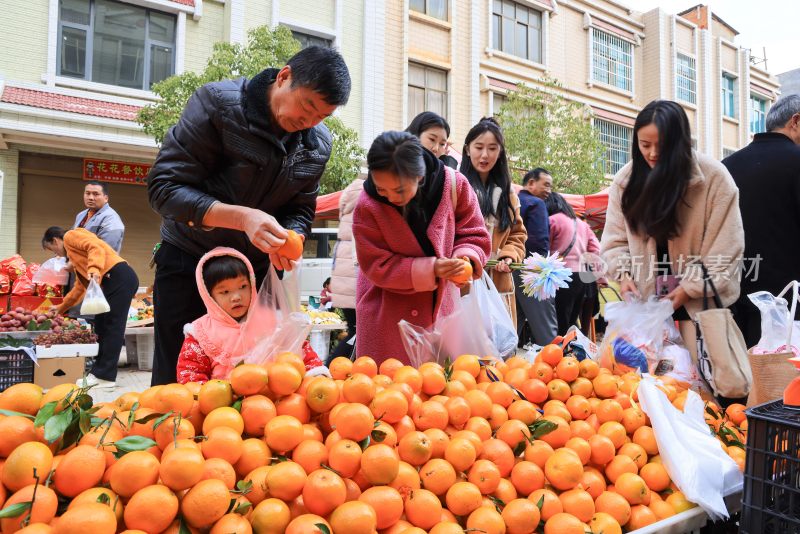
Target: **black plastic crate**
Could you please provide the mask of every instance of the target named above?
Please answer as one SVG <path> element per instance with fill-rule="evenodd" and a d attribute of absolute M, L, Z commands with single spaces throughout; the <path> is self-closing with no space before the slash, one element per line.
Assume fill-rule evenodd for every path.
<path fill-rule="evenodd" d="M 748 423 L 746 457 L 746 467 L 744 475 L 743 505 L 740 526 L 740 534 L 800 534 L 800 410 L 787 408 L 780 399 L 754 407 L 746 411 Z"/>
<path fill-rule="evenodd" d="M 32 383 L 33 379 L 34 363 L 25 351 L 21 350 L 0 350 L 0 391 L 3 391 L 13 385 L 19 383 L 27 382 Z"/>

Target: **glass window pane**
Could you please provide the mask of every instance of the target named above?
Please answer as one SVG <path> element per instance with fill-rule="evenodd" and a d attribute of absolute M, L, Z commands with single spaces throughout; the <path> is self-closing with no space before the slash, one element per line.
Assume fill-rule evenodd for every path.
<path fill-rule="evenodd" d="M 446 93 L 435 91 L 427 91 L 427 104 L 426 109 L 442 116 L 442 117 L 446 117 Z"/>
<path fill-rule="evenodd" d="M 529 27 L 528 33 L 529 39 L 529 54 L 528 58 L 532 61 L 542 63 L 541 52 L 541 33 L 539 29 Z"/>
<path fill-rule="evenodd" d="M 60 75 L 68 76 L 72 77 L 85 78 L 86 46 L 86 31 L 63 27 L 62 30 L 62 35 L 60 55 L 61 60 Z"/>
<path fill-rule="evenodd" d="M 513 53 L 514 49 L 514 29 L 515 23 L 513 18 L 509 18 L 503 17 L 502 42 L 502 46 L 501 48 L 503 52 Z"/>
<path fill-rule="evenodd" d="M 527 30 L 527 26 L 523 24 L 517 23 L 516 26 L 516 38 L 515 45 L 514 54 L 522 58 L 529 58 L 527 44 L 528 39 Z"/>
<path fill-rule="evenodd" d="M 528 9 L 521 6 L 517 6 L 516 11 L 516 21 L 526 24 L 528 23 Z"/>
<path fill-rule="evenodd" d="M 427 14 L 433 17 L 435 17 L 443 20 L 447 20 L 447 0 L 428 0 L 428 9 Z"/>
<path fill-rule="evenodd" d="M 145 9 L 107 0 L 97 0 L 96 5 L 92 74 L 92 81 L 134 88 L 143 88 L 145 25 Z"/>
<path fill-rule="evenodd" d="M 501 0 L 493 0 L 493 13 L 496 14 L 502 14 L 502 7 L 503 5 Z"/>
<path fill-rule="evenodd" d="M 176 21 L 174 16 L 151 11 L 149 14 L 149 35 L 150 39 L 156 40 L 167 43 L 174 43 L 175 37 L 175 31 Z"/>
<path fill-rule="evenodd" d="M 428 89 L 432 89 L 440 91 L 447 91 L 447 74 L 443 71 L 435 69 L 427 69 L 427 82 L 426 86 Z"/>
<path fill-rule="evenodd" d="M 535 10 L 529 10 L 529 16 L 528 23 L 530 27 L 534 28 L 541 29 L 541 13 Z"/>
<path fill-rule="evenodd" d="M 408 116 L 413 118 L 414 117 L 425 110 L 425 92 L 423 88 L 409 87 L 408 94 Z"/>
<path fill-rule="evenodd" d="M 410 9 L 419 12 L 424 13 L 425 11 L 425 0 L 410 0 L 410 4 L 409 5 Z"/>
<path fill-rule="evenodd" d="M 515 6 L 514 2 L 507 0 L 503 0 L 503 15 L 513 19 L 515 15 Z"/>
<path fill-rule="evenodd" d="M 409 84 L 418 87 L 425 88 L 425 69 L 419 65 L 413 64 L 409 64 Z"/>
<path fill-rule="evenodd" d="M 496 50 L 501 50 L 502 20 L 502 16 L 495 14 L 493 17 L 492 40 L 492 47 Z"/>
<path fill-rule="evenodd" d="M 84 25 L 89 25 L 90 21 L 90 0 L 60 0 L 60 17 L 61 21 L 74 23 Z"/>
<path fill-rule="evenodd" d="M 151 52 L 150 84 L 158 82 L 172 75 L 173 71 L 172 60 L 173 62 L 173 48 L 165 47 L 158 45 L 151 45 Z"/>

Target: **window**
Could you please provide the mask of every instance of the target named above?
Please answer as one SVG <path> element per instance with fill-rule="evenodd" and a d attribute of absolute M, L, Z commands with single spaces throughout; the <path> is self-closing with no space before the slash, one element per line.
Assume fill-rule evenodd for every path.
<path fill-rule="evenodd" d="M 633 85 L 633 53 L 632 44 L 616 36 L 592 27 L 592 80 L 610 85 L 626 91 L 632 91 Z"/>
<path fill-rule="evenodd" d="M 111 0 L 59 0 L 59 31 L 58 70 L 59 75 L 136 89 L 150 90 L 151 85 L 174 74 L 176 21 L 176 16 Z"/>
<path fill-rule="evenodd" d="M 721 103 L 723 115 L 732 118 L 736 117 L 735 86 L 735 78 L 723 73 L 721 81 Z"/>
<path fill-rule="evenodd" d="M 410 0 L 410 9 L 424 14 L 444 20 L 448 20 L 447 5 L 448 0 Z"/>
<path fill-rule="evenodd" d="M 493 0 L 492 21 L 492 48 L 538 63 L 542 63 L 542 14 L 538 11 L 509 0 Z"/>
<path fill-rule="evenodd" d="M 447 72 L 442 70 L 413 63 L 409 63 L 408 102 L 408 114 L 409 120 L 424 111 L 431 111 L 447 118 Z"/>
<path fill-rule="evenodd" d="M 494 116 L 498 116 L 500 112 L 502 107 L 509 99 L 503 94 L 495 92 L 491 92 L 492 106 L 492 113 Z"/>
<path fill-rule="evenodd" d="M 679 53 L 677 54 L 676 75 L 676 83 L 677 81 L 676 93 L 677 99 L 690 103 L 695 104 L 697 92 L 696 85 L 696 67 L 695 58 Z"/>
<path fill-rule="evenodd" d="M 723 159 L 727 158 L 728 157 L 737 151 L 736 149 L 723 148 Z"/>
<path fill-rule="evenodd" d="M 300 42 L 301 46 L 303 49 L 307 48 L 311 46 L 319 46 L 331 48 L 332 44 L 332 40 L 292 30 L 292 34 L 295 39 Z"/>
<path fill-rule="evenodd" d="M 750 101 L 751 105 L 750 132 L 753 134 L 765 132 L 765 120 L 767 109 L 767 100 L 751 95 Z"/>
<path fill-rule="evenodd" d="M 631 150 L 632 128 L 603 120 L 594 118 L 594 127 L 599 131 L 601 143 L 605 146 L 606 152 L 604 160 L 602 162 L 602 167 L 605 174 L 615 174 L 627 163 Z"/>

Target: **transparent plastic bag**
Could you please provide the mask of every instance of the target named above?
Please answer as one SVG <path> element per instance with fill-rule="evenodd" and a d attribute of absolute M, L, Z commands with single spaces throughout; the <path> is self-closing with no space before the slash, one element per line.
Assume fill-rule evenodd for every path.
<path fill-rule="evenodd" d="M 511 319 L 509 312 L 491 278 L 484 271 L 482 279 L 472 282 L 470 292 L 476 299 L 487 334 L 495 346 L 500 357 L 506 359 L 516 354 L 518 339 L 517 330 Z"/>
<path fill-rule="evenodd" d="M 611 369 L 615 374 L 622 374 L 632 371 L 649 372 L 650 366 L 658 362 L 665 336 L 665 328 L 673 313 L 672 303 L 668 300 L 659 300 L 655 296 L 645 301 L 637 300 L 607 303 L 605 316 L 608 323 L 605 336 L 599 352 L 599 362 L 601 366 Z"/>
<path fill-rule="evenodd" d="M 666 326 L 667 332 L 665 340 L 657 362 L 650 365 L 650 375 L 673 378 L 681 386 L 697 393 L 704 399 L 713 400 L 713 395 L 708 385 L 702 377 L 689 352 L 684 345 L 678 330 L 672 322 L 668 321 Z"/>
<path fill-rule="evenodd" d="M 67 258 L 58 256 L 49 259 L 42 263 L 33 276 L 32 281 L 35 284 L 42 284 L 52 286 L 59 286 L 67 284 L 69 273 L 66 268 L 67 264 Z"/>
<path fill-rule="evenodd" d="M 761 327 L 762 335 L 756 347 L 752 348 L 753 353 L 758 354 L 793 352 L 795 356 L 800 356 L 800 321 L 793 321 L 797 303 L 800 298 L 798 286 L 798 282 L 792 282 L 776 297 L 766 291 L 756 292 L 748 295 L 749 300 L 761 311 Z M 791 313 L 788 301 L 782 296 L 791 290 L 792 308 Z"/>
<path fill-rule="evenodd" d="M 282 280 L 278 276 L 276 271 L 272 265 L 260 288 L 255 302 L 251 304 L 245 324 L 241 330 L 237 353 L 242 355 L 241 362 L 260 364 L 272 361 L 279 353 L 290 352 L 302 357 L 302 347 L 312 327 L 309 316 L 300 312 L 299 268 L 291 272 L 284 271 Z"/>
<path fill-rule="evenodd" d="M 688 500 L 701 506 L 713 520 L 730 516 L 723 498 L 742 489 L 743 475 L 734 461 L 722 449 L 704 419 L 704 402 L 696 393 L 689 392 L 682 412 L 673 406 L 663 391 L 658 388 L 656 378 L 644 377 L 639 385 L 638 394 L 641 407 L 650 419 L 662 461 L 672 480 L 685 495 Z"/>
<path fill-rule="evenodd" d="M 80 312 L 81 315 L 96 315 L 109 312 L 110 310 L 110 306 L 105 297 L 99 284 L 93 279 L 91 279 L 85 293 L 83 301 L 81 305 Z"/>
<path fill-rule="evenodd" d="M 403 320 L 398 323 L 403 344 L 412 366 L 417 368 L 427 362 L 435 362 L 444 366 L 448 359 L 453 362 L 461 354 L 475 354 L 482 358 L 498 358 L 499 354 L 484 328 L 475 328 L 475 325 L 483 324 L 479 302 L 473 292 L 461 298 L 455 297 L 455 308 L 448 316 L 439 315 L 430 328 L 423 328 Z M 457 292 L 457 287 L 448 283 L 443 290 Z"/>

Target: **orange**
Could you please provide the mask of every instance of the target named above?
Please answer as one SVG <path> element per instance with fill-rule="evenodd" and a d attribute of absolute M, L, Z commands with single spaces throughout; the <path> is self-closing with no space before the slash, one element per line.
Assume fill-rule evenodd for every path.
<path fill-rule="evenodd" d="M 464 371 L 476 378 L 480 372 L 480 361 L 478 356 L 474 355 L 460 355 L 453 361 L 453 371 Z"/>
<path fill-rule="evenodd" d="M 268 389 L 276 396 L 284 396 L 295 392 L 300 386 L 303 379 L 303 374 L 289 362 L 276 362 L 271 364 L 268 371 L 269 375 Z"/>
<path fill-rule="evenodd" d="M 619 525 L 624 525 L 630 520 L 631 512 L 631 507 L 627 500 L 621 495 L 617 493 L 608 491 L 604 491 L 595 501 L 595 507 L 597 512 L 607 513 L 615 519 Z"/>
<path fill-rule="evenodd" d="M 591 446 L 588 441 L 582 438 L 574 437 L 567 441 L 564 447 L 574 451 L 578 456 L 582 464 L 585 465 L 589 462 L 591 455 Z"/>
<path fill-rule="evenodd" d="M 315 514 L 326 516 L 340 506 L 345 503 L 347 493 L 345 484 L 341 477 L 335 473 L 327 469 L 319 469 L 310 473 L 305 482 L 302 492 L 303 500 L 308 511 Z"/>
<path fill-rule="evenodd" d="M 654 523 L 658 521 L 658 519 L 653 511 L 648 507 L 642 504 L 631 507 L 631 517 L 629 521 L 626 525 L 626 528 L 630 530 L 638 530 Z"/>
<path fill-rule="evenodd" d="M 346 502 L 350 502 L 358 499 L 362 493 L 361 489 L 356 482 L 350 479 L 344 479 L 345 484 L 347 492 L 346 497 Z"/>
<path fill-rule="evenodd" d="M 619 449 L 627 440 L 627 435 L 624 426 L 620 423 L 613 421 L 607 421 L 609 422 L 602 423 L 598 429 L 598 434 L 609 438 L 614 445 L 615 449 Z"/>
<path fill-rule="evenodd" d="M 329 452 L 323 443 L 315 440 L 304 440 L 295 448 L 292 454 L 292 460 L 300 465 L 308 473 L 320 469 L 322 465 L 328 463 Z"/>
<path fill-rule="evenodd" d="M 464 267 L 462 272 L 458 275 L 451 277 L 450 280 L 455 284 L 465 284 L 471 281 L 473 277 L 473 270 L 472 265 L 468 258 L 465 257 L 461 259 L 464 263 Z"/>
<path fill-rule="evenodd" d="M 508 408 L 518 397 L 511 387 L 506 382 L 492 382 L 487 385 L 486 391 L 493 403 L 501 405 L 504 408 Z"/>
<path fill-rule="evenodd" d="M 271 466 L 261 466 L 250 472 L 243 480 L 252 483 L 251 490 L 247 495 L 248 500 L 255 506 L 257 505 L 268 497 L 268 486 L 266 480 L 266 478 Z"/>
<path fill-rule="evenodd" d="M 99 502 L 98 499 L 101 495 L 105 495 L 108 497 L 109 505 L 115 513 L 118 523 L 121 524 L 123 519 L 124 509 L 123 505 L 116 494 L 111 489 L 97 487 L 86 490 L 71 500 L 68 506 L 70 508 L 82 505 L 82 504 Z"/>
<path fill-rule="evenodd" d="M 610 399 L 604 399 L 599 404 L 595 411 L 599 422 L 602 424 L 609 421 L 621 422 L 623 418 L 623 408 L 616 400 Z"/>
<path fill-rule="evenodd" d="M 351 439 L 354 441 L 360 441 L 368 437 L 374 428 L 375 418 L 369 408 L 363 404 L 353 403 L 349 403 L 342 406 L 331 422 L 341 437 L 345 439 Z"/>
<path fill-rule="evenodd" d="M 328 455 L 328 462 L 331 468 L 335 470 L 345 478 L 349 478 L 355 475 L 361 467 L 361 463 L 362 451 L 360 447 L 355 441 L 343 439 L 334 444 L 330 449 Z"/>
<path fill-rule="evenodd" d="M 579 364 L 576 358 L 569 356 L 571 357 L 565 357 L 558 362 L 555 367 L 555 371 L 558 378 L 567 382 L 571 382 L 578 378 L 580 371 Z"/>
<path fill-rule="evenodd" d="M 671 505 L 665 501 L 661 500 L 656 500 L 655 498 L 651 500 L 649 507 L 659 521 L 665 519 L 677 514 Z M 652 494 L 655 496 L 656 494 Z"/>
<path fill-rule="evenodd" d="M 642 426 L 635 431 L 632 438 L 633 442 L 643 447 L 648 455 L 658 455 L 659 453 L 658 447 L 653 430 L 650 426 Z"/>
<path fill-rule="evenodd" d="M 54 489 L 63 496 L 71 498 L 92 487 L 98 485 L 101 481 L 106 468 L 106 460 L 104 452 L 92 446 L 86 445 L 79 445 L 67 453 L 59 463 L 54 480 Z"/>
<path fill-rule="evenodd" d="M 414 393 L 418 393 L 421 391 L 423 379 L 421 373 L 414 367 L 406 365 L 396 371 L 393 379 L 395 383 L 402 384 L 406 384 L 411 387 L 411 388 Z"/>
<path fill-rule="evenodd" d="M 482 494 L 487 495 L 495 491 L 500 483 L 501 475 L 499 468 L 492 461 L 484 459 L 478 459 L 471 467 L 468 474 L 468 481 L 478 487 Z"/>
<path fill-rule="evenodd" d="M 344 504 L 336 508 L 330 516 L 330 522 L 333 532 L 346 532 L 350 534 L 371 534 L 377 529 L 377 515 L 374 509 L 366 503 L 359 501 L 352 501 Z"/>
<path fill-rule="evenodd" d="M 27 442 L 35 441 L 37 437 L 33 421 L 27 418 L 19 416 L 8 416 L 0 419 L 0 457 L 6 458 L 20 445 Z"/>
<path fill-rule="evenodd" d="M 587 358 L 579 363 L 580 377 L 586 378 L 590 380 L 594 379 L 599 373 L 599 365 L 592 359 Z"/>
<path fill-rule="evenodd" d="M 525 400 L 515 400 L 508 408 L 508 417 L 513 420 L 518 420 L 522 422 L 526 425 L 532 424 L 539 416 L 536 406 L 532 402 Z"/>
<path fill-rule="evenodd" d="M 590 458 L 591 463 L 597 465 L 604 465 L 611 461 L 616 456 L 616 448 L 610 438 L 603 435 L 597 434 L 590 437 L 588 441 L 592 451 Z"/>
<path fill-rule="evenodd" d="M 580 395 L 588 398 L 589 397 L 593 396 L 594 393 L 592 383 L 589 379 L 581 377 L 577 377 L 574 381 L 570 383 L 570 388 L 574 396 L 575 395 Z"/>
<path fill-rule="evenodd" d="M 564 446 L 571 436 L 570 428 L 566 420 L 557 416 L 545 416 L 540 420 L 546 420 L 556 424 L 557 425 L 555 429 L 541 437 L 540 439 L 548 444 L 555 449 Z"/>
<path fill-rule="evenodd" d="M 582 522 L 576 517 L 567 513 L 557 513 L 546 521 L 544 529 L 544 534 L 585 534 L 586 530 L 583 522 Z"/>
<path fill-rule="evenodd" d="M 292 393 L 277 400 L 275 403 L 277 415 L 288 415 L 294 417 L 304 424 L 310 423 L 312 412 L 307 404 L 305 396 L 298 393 Z"/>
<path fill-rule="evenodd" d="M 622 534 L 622 529 L 619 523 L 609 514 L 602 512 L 598 512 L 593 515 L 589 522 L 589 526 L 591 530 L 592 534 Z"/>
<path fill-rule="evenodd" d="M 589 521 L 595 512 L 595 506 L 594 501 L 589 493 L 582 489 L 576 488 L 571 490 L 563 492 L 559 496 L 564 512 L 575 516 L 581 521 L 585 523 Z"/>
<path fill-rule="evenodd" d="M 48 523 L 52 521 L 55 516 L 58 505 L 58 499 L 56 493 L 51 489 L 43 485 L 38 485 L 36 489 L 34 483 L 14 493 L 6 502 L 4 506 L 7 508 L 12 505 L 27 502 L 33 502 L 32 506 L 26 513 L 14 518 L 5 518 L 0 521 L 0 525 L 4 534 L 19 531 L 22 527 L 22 522 L 29 513 L 30 517 L 30 523 Z M 34 487 L 35 491 L 35 500 L 33 500 L 34 494 Z"/>
<path fill-rule="evenodd" d="M 399 472 L 399 459 L 395 450 L 383 444 L 370 445 L 362 454 L 361 459 L 361 471 L 368 482 L 373 485 L 383 485 L 391 483 L 397 476 Z"/>
<path fill-rule="evenodd" d="M 181 514 L 188 524 L 196 528 L 203 529 L 210 527 L 227 513 L 231 497 L 228 489 L 222 481 L 214 479 L 201 481 L 186 493 L 182 499 L 180 505 Z"/>
<path fill-rule="evenodd" d="M 559 400 L 563 402 L 566 402 L 572 394 L 571 390 L 568 383 L 561 379 L 553 379 L 548 384 L 548 394 L 550 399 Z"/>
<path fill-rule="evenodd" d="M 213 429 L 222 426 L 226 426 L 235 430 L 241 435 L 244 431 L 244 421 L 242 416 L 239 411 L 231 407 L 218 407 L 207 414 L 204 420 L 202 429 L 205 436 Z"/>
<path fill-rule="evenodd" d="M 544 488 L 542 489 L 536 490 L 528 496 L 528 500 L 534 503 L 541 510 L 541 519 L 545 521 L 557 514 L 563 512 L 563 506 L 557 495 L 552 490 Z"/>
<path fill-rule="evenodd" d="M 457 475 L 455 470 L 451 464 L 444 460 L 440 459 L 432 459 L 422 466 L 419 472 L 419 477 L 423 487 L 438 496 L 443 496 L 447 491 L 457 480 Z"/>
<path fill-rule="evenodd" d="M 422 393 L 430 396 L 437 395 L 443 392 L 447 384 L 447 381 L 445 377 L 444 371 L 439 365 L 433 366 L 433 365 L 426 368 L 420 368 L 420 372 L 422 376 Z"/>
<path fill-rule="evenodd" d="M 358 403 L 368 405 L 374 397 L 376 392 L 376 385 L 369 376 L 361 373 L 354 373 L 345 380 L 342 387 L 342 393 L 345 400 L 350 403 Z"/>
<path fill-rule="evenodd" d="M 189 417 L 194 402 L 194 395 L 185 385 L 173 383 L 166 385 L 159 390 L 156 395 L 157 401 L 165 411 L 171 411 L 175 413 L 179 413 L 182 417 Z"/>
<path fill-rule="evenodd" d="M 400 421 L 403 417 L 407 415 L 409 408 L 409 401 L 400 391 L 393 389 L 386 389 L 377 393 L 370 405 L 373 416 L 390 424 L 394 424 Z"/>
<path fill-rule="evenodd" d="M 229 406 L 233 403 L 233 392 L 229 382 L 220 380 L 210 380 L 202 385 L 198 397 L 201 412 L 205 415 L 209 413 L 216 408 L 220 407 Z"/>
<path fill-rule="evenodd" d="M 591 413 L 591 407 L 588 401 L 584 396 L 578 395 L 572 395 L 566 402 L 566 407 L 571 415 L 572 419 L 585 420 Z"/>
<path fill-rule="evenodd" d="M 644 480 L 650 490 L 657 492 L 665 491 L 669 486 L 671 481 L 666 469 L 662 464 L 654 463 L 648 463 L 641 468 L 639 472 L 640 477 Z"/>
<path fill-rule="evenodd" d="M 210 458 L 205 461 L 201 480 L 217 479 L 223 482 L 229 490 L 233 490 L 236 482 L 236 474 L 232 465 L 224 459 L 216 458 Z"/>
<path fill-rule="evenodd" d="M 228 513 L 215 523 L 208 534 L 250 534 L 253 532 L 252 527 L 249 521 L 239 514 L 235 513 Z"/>
<path fill-rule="evenodd" d="M 444 457 L 446 461 L 453 465 L 454 469 L 459 472 L 464 472 L 470 468 L 477 458 L 477 456 L 474 445 L 467 438 L 453 438 L 447 445 Z"/>
<path fill-rule="evenodd" d="M 179 507 L 178 497 L 168 488 L 161 485 L 151 485 L 136 492 L 127 503 L 124 514 L 126 528 L 142 530 L 148 532 L 162 532 L 170 525 L 177 515 Z"/>
<path fill-rule="evenodd" d="M 646 417 L 643 412 L 635 408 L 628 408 L 623 411 L 622 423 L 625 428 L 627 433 L 631 435 L 639 428 L 646 424 Z"/>
<path fill-rule="evenodd" d="M 329 533 L 331 530 L 331 525 L 323 518 L 314 514 L 304 514 L 294 518 L 285 529 L 285 534 L 320 534 L 324 531 L 320 527 L 321 524 Z"/>
<path fill-rule="evenodd" d="M 607 478 L 614 485 L 621 474 L 626 473 L 638 474 L 638 469 L 635 463 L 629 456 L 623 455 L 616 455 L 606 466 L 604 471 Z"/>
<path fill-rule="evenodd" d="M 417 429 L 424 431 L 433 428 L 443 430 L 447 427 L 449 420 L 449 415 L 445 406 L 438 402 L 434 401 L 427 401 L 422 403 L 419 409 L 413 414 L 412 419 Z"/>
<path fill-rule="evenodd" d="M 524 455 L 524 459 L 534 463 L 542 469 L 544 469 L 546 460 L 553 454 L 554 450 L 548 443 L 542 440 L 535 440 L 527 446 Z"/>
<path fill-rule="evenodd" d="M 310 409 L 316 413 L 324 413 L 329 411 L 338 403 L 340 395 L 338 387 L 333 379 L 323 376 L 319 376 L 314 378 L 310 381 L 306 390 L 305 398 Z"/>
<path fill-rule="evenodd" d="M 488 534 L 504 534 L 507 529 L 502 516 L 496 509 L 485 507 L 481 507 L 471 513 L 467 519 L 466 525 L 468 531 L 482 532 Z"/>
<path fill-rule="evenodd" d="M 172 451 L 163 457 L 159 469 L 159 475 L 162 482 L 165 486 L 174 491 L 182 491 L 190 488 L 200 481 L 203 474 L 205 460 L 201 452 L 195 448 L 179 448 Z"/>
<path fill-rule="evenodd" d="M 574 420 L 569 423 L 571 433 L 573 437 L 579 437 L 584 439 L 588 441 L 590 437 L 596 434 L 594 429 L 587 421 L 579 420 Z"/>
<path fill-rule="evenodd" d="M 62 383 L 52 388 L 42 396 L 40 408 L 50 402 L 56 401 L 60 401 L 67 397 L 72 391 L 78 389 L 77 385 L 73 383 Z M 55 413 L 60 413 L 64 408 L 59 404 L 56 409 Z"/>
<path fill-rule="evenodd" d="M 725 411 L 726 416 L 729 418 L 734 425 L 739 426 L 746 420 L 746 415 L 744 411 L 747 408 L 741 404 L 735 403 L 728 406 Z M 9 391 L 7 389 L 4 395 Z"/>
<path fill-rule="evenodd" d="M 265 430 L 265 438 L 270 450 L 283 453 L 294 449 L 303 439 L 303 426 L 296 418 L 285 415 L 273 417 L 267 424 Z"/>
<path fill-rule="evenodd" d="M 592 381 L 593 388 L 596 396 L 602 399 L 615 397 L 619 391 L 619 386 L 615 377 L 608 374 L 598 374 Z"/>
<path fill-rule="evenodd" d="M 420 528 L 427 530 L 432 528 L 435 524 L 439 522 L 442 510 L 442 506 L 438 497 L 430 491 L 423 489 L 411 491 L 405 501 L 404 508 L 406 517 L 411 524 Z"/>
<path fill-rule="evenodd" d="M 333 360 L 329 366 L 329 370 L 333 379 L 336 380 L 345 380 L 352 371 L 353 363 L 348 357 L 338 357 Z"/>
<path fill-rule="evenodd" d="M 543 347 L 537 356 L 537 359 L 553 367 L 557 366 L 563 357 L 563 351 L 558 345 L 550 344 Z"/>
<path fill-rule="evenodd" d="M 378 366 L 374 359 L 368 356 L 362 356 L 357 358 L 353 362 L 352 373 L 361 373 L 373 379 L 378 373 Z"/>
<path fill-rule="evenodd" d="M 87 503 L 68 510 L 58 519 L 53 532 L 56 534 L 84 534 L 87 532 L 94 534 L 114 534 L 117 529 L 117 520 L 115 514 L 108 505 L 97 503 Z"/>
<path fill-rule="evenodd" d="M 371 506 L 376 513 L 377 523 L 377 528 L 380 530 L 387 529 L 399 521 L 404 512 L 404 503 L 400 493 L 396 489 L 386 486 L 376 486 L 366 490 L 359 496 L 358 500 Z"/>
<path fill-rule="evenodd" d="M 253 531 L 259 534 L 283 534 L 291 520 L 289 507 L 281 500 L 274 498 L 270 498 L 261 502 L 254 508 L 251 520 Z"/>
<path fill-rule="evenodd" d="M 488 419 L 488 422 L 492 431 L 496 431 L 500 426 L 508 420 L 508 416 L 507 412 L 505 408 L 498 404 L 492 404 L 492 410 L 491 415 Z"/>
<path fill-rule="evenodd" d="M 495 434 L 497 439 L 501 440 L 514 450 L 520 443 L 526 443 L 530 437 L 530 431 L 527 425 L 521 421 L 514 419 L 510 419 L 501 425 L 497 430 Z"/>
<path fill-rule="evenodd" d="M 388 485 L 399 491 L 403 497 L 407 496 L 410 491 L 414 489 L 421 489 L 422 485 L 420 478 L 420 474 L 416 468 L 405 462 L 401 461 L 399 464 L 399 469 L 397 477 Z"/>
<path fill-rule="evenodd" d="M 619 449 L 618 454 L 627 456 L 631 458 L 640 470 L 648 461 L 648 456 L 644 449 L 641 446 L 631 442 L 632 443 L 626 443 Z"/>
<path fill-rule="evenodd" d="M 606 480 L 601 472 L 593 468 L 585 468 L 584 473 L 581 479 L 580 486 L 591 495 L 594 500 L 601 495 L 607 488 Z"/>
<path fill-rule="evenodd" d="M 514 499 L 507 503 L 502 512 L 502 517 L 508 534 L 531 534 L 536 531 L 540 521 L 541 513 L 537 506 L 528 499 Z"/>
<path fill-rule="evenodd" d="M 535 403 L 542 403 L 548 398 L 548 392 L 546 383 L 537 377 L 531 377 L 522 384 L 521 391 L 528 401 Z"/>
<path fill-rule="evenodd" d="M 157 458 L 147 451 L 135 451 L 125 455 L 117 461 L 111 474 L 110 481 L 111 487 L 115 493 L 122 497 L 129 497 L 142 488 L 155 484 L 159 476 L 159 462 Z"/>
<path fill-rule="evenodd" d="M 157 443 L 158 448 L 162 450 L 168 445 L 178 439 L 190 439 L 195 437 L 196 433 L 192 423 L 186 419 L 179 417 L 171 417 L 164 421 L 154 429 L 153 436 Z"/>
<path fill-rule="evenodd" d="M 510 446 L 506 443 L 498 439 L 489 439 L 483 445 L 483 449 L 479 455 L 479 459 L 486 459 L 492 461 L 498 468 L 502 478 L 507 478 L 510 474 L 515 462 L 515 456 Z"/>
<path fill-rule="evenodd" d="M 491 416 L 493 403 L 488 394 L 479 390 L 471 390 L 464 394 L 464 398 L 470 406 L 471 417 L 476 417 L 487 418 Z"/>
<path fill-rule="evenodd" d="M 379 373 L 392 379 L 396 370 L 405 365 L 396 358 L 388 358 L 381 363 L 379 367 Z"/>
<path fill-rule="evenodd" d="M 258 467 L 269 464 L 271 456 L 271 452 L 268 448 L 264 441 L 256 438 L 250 438 L 242 441 L 242 452 L 238 461 L 234 464 L 234 468 L 239 478 L 243 477 Z"/>
<path fill-rule="evenodd" d="M 554 454 L 547 459 L 544 470 L 547 480 L 556 488 L 560 490 L 567 490 L 576 487 L 583 475 L 583 466 L 577 454 L 563 450 L 556 450 Z"/>
<path fill-rule="evenodd" d="M 240 433 L 229 427 L 221 426 L 212 429 L 207 435 L 207 439 L 201 443 L 201 451 L 206 459 L 215 458 L 223 459 L 232 465 L 238 461 L 242 453 L 243 441 Z M 276 419 L 275 417 L 270 423 Z"/>
<path fill-rule="evenodd" d="M 303 237 L 293 230 L 287 230 L 287 236 L 282 246 L 278 249 L 277 254 L 282 257 L 295 261 L 300 259 L 303 253 L 304 243 Z"/>
<path fill-rule="evenodd" d="M 399 440 L 397 449 L 400 459 L 412 465 L 418 466 L 423 464 L 431 458 L 433 446 L 430 439 L 425 433 L 417 431 L 410 431 Z"/>
<path fill-rule="evenodd" d="M 433 428 L 424 431 L 424 432 L 431 442 L 432 450 L 431 458 L 443 458 L 450 439 L 446 432 L 443 430 Z M 381 442 L 391 446 L 392 444 L 385 440 Z M 375 430 L 378 430 L 377 426 Z"/>
<path fill-rule="evenodd" d="M 697 505 L 688 501 L 683 493 L 679 491 L 675 491 L 666 498 L 666 502 L 672 506 L 676 514 L 680 513 L 689 509 L 696 507 Z"/>
<path fill-rule="evenodd" d="M 269 379 L 267 370 L 264 366 L 255 364 L 242 364 L 235 367 L 231 373 L 229 379 L 234 393 L 240 396 L 245 396 L 258 394 L 267 386 Z"/>
<path fill-rule="evenodd" d="M 572 419 L 571 414 L 564 401 L 552 399 L 546 402 L 543 407 L 543 416 L 554 415 L 560 417 L 569 423 Z"/>
<path fill-rule="evenodd" d="M 497 489 L 491 495 L 496 498 L 505 503 L 515 499 L 519 497 L 519 496 L 512 482 L 505 478 L 501 478 Z"/>
<path fill-rule="evenodd" d="M 538 465 L 532 462 L 523 460 L 517 463 L 513 468 L 510 477 L 512 483 L 519 494 L 527 497 L 534 491 L 544 487 L 545 479 L 544 473 Z"/>
<path fill-rule="evenodd" d="M 38 412 L 42 403 L 43 393 L 42 388 L 38 385 L 27 383 L 19 383 L 11 386 L 4 390 L 0 396 L 0 409 L 9 410 L 35 416 Z"/>
<path fill-rule="evenodd" d="M 36 441 L 32 441 L 18 445 L 7 458 L 2 468 L 2 482 L 10 491 L 17 491 L 35 482 L 34 471 L 42 484 L 47 478 L 53 465 L 53 455 L 50 449 L 45 445 Z M 86 481 L 82 480 L 78 482 L 81 486 Z"/>
<path fill-rule="evenodd" d="M 283 500 L 287 502 L 291 501 L 301 495 L 307 479 L 307 474 L 299 464 L 291 461 L 286 461 L 272 465 L 266 477 L 269 495 Z"/>
<path fill-rule="evenodd" d="M 637 474 L 625 472 L 619 475 L 614 485 L 615 491 L 621 495 L 632 505 L 649 504 L 650 498 L 650 491 L 644 480 Z"/>
<path fill-rule="evenodd" d="M 482 495 L 480 490 L 476 485 L 469 482 L 458 481 L 447 490 L 445 499 L 448 509 L 454 514 L 458 516 L 465 516 L 481 506 L 482 500 Z"/>

